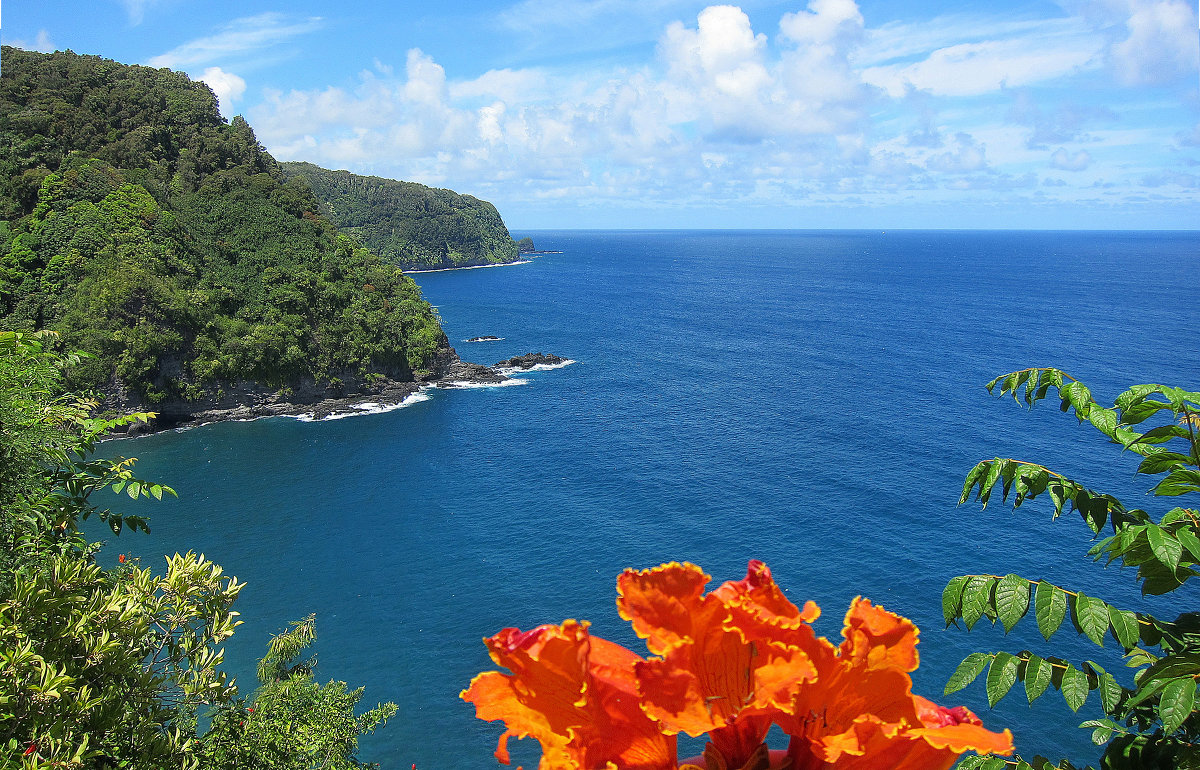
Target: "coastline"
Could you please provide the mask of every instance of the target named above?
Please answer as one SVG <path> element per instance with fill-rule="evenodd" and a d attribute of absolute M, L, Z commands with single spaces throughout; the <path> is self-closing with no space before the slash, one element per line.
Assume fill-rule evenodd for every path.
<path fill-rule="evenodd" d="M 537 257 L 549 254 L 561 254 L 565 252 L 557 250 L 540 250 L 536 251 L 523 253 L 517 260 L 504 262 L 464 265 L 448 267 L 421 269 L 413 269 L 401 270 L 406 275 L 411 275 L 452 271 L 492 268 L 529 264 Z"/>
<path fill-rule="evenodd" d="M 296 398 L 281 391 L 270 392 L 260 389 L 247 389 L 234 396 L 228 406 L 214 406 L 193 411 L 170 413 L 158 412 L 152 422 L 129 425 L 127 431 L 113 431 L 112 438 L 138 437 L 170 430 L 183 430 L 221 422 L 249 421 L 273 417 L 287 417 L 311 422 L 392 411 L 427 399 L 426 390 L 509 386 L 526 384 L 527 380 L 516 378 L 513 374 L 559 368 L 575 361 L 541 353 L 530 353 L 489 366 L 462 361 L 456 357 L 445 366 L 437 377 L 421 381 L 401 381 L 383 377 L 353 393 L 345 395 L 315 395 L 313 390 L 303 391 L 308 398 Z"/>
<path fill-rule="evenodd" d="M 401 271 L 406 275 L 411 275 L 452 271 L 503 267 L 508 266 L 530 264 L 533 260 L 515 260 L 515 261 L 495 263 L 457 266 L 453 267 L 406 270 Z"/>

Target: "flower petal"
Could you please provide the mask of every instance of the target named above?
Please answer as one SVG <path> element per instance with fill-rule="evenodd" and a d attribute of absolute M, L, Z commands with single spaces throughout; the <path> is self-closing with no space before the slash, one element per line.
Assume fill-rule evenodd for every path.
<path fill-rule="evenodd" d="M 916 648 L 919 632 L 915 625 L 907 619 L 871 604 L 869 600 L 856 597 L 846 615 L 843 631 L 844 640 L 840 648 L 840 654 L 843 660 L 864 661 L 869 668 L 895 668 L 910 673 L 918 668 L 919 659 Z"/>
<path fill-rule="evenodd" d="M 671 562 L 649 570 L 625 570 L 617 579 L 618 594 L 617 603 L 620 617 L 631 622 L 639 637 L 646 639 L 647 646 L 653 654 L 664 655 L 671 649 L 689 641 L 696 621 L 695 613 L 700 608 L 704 587 L 712 578 L 695 565 Z"/>
<path fill-rule="evenodd" d="M 478 718 L 504 721 L 508 728 L 499 741 L 496 757 L 507 764 L 507 738 L 533 736 L 543 747 L 542 769 L 563 768 L 590 770 L 612 764 L 625 770 L 675 770 L 675 744 L 640 708 L 633 669 L 642 659 L 622 646 L 588 635 L 587 624 L 568 620 L 560 626 L 542 626 L 527 632 L 507 628 L 485 641 L 494 660 L 514 672 L 510 675 L 490 671 L 478 676 L 460 697 L 475 704 Z"/>

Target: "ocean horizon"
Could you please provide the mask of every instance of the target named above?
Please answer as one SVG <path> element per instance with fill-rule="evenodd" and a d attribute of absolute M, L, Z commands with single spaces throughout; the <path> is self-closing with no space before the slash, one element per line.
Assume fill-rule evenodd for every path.
<path fill-rule="evenodd" d="M 110 538 L 101 560 L 131 553 L 155 569 L 174 551 L 200 551 L 248 584 L 237 604 L 245 623 L 226 647 L 228 665 L 248 695 L 269 636 L 313 611 L 317 615 L 318 678 L 365 686 L 364 707 L 389 699 L 401 707 L 391 724 L 361 742 L 360 759 L 391 768 L 490 768 L 501 724 L 480 722 L 457 695 L 477 672 L 494 668 L 480 639 L 501 629 L 587 618 L 594 633 L 646 653 L 615 609 L 615 579 L 621 570 L 691 560 L 719 581 L 743 578 L 748 559 L 764 560 L 793 601 L 822 606 L 817 632 L 837 640 L 848 603 L 858 594 L 914 620 L 922 631 L 914 691 L 945 705 L 969 705 L 991 729 L 1012 728 L 1019 752 L 1094 762 L 1098 753 L 1078 723 L 1100 715 L 1095 696 L 1075 715 L 1053 691 L 1029 708 L 1018 691 L 990 710 L 980 682 L 947 697 L 941 687 L 968 652 L 1028 649 L 1124 669 L 1115 643 L 1103 650 L 1065 630 L 1048 645 L 1028 618 L 1007 636 L 984 621 L 973 630 L 943 628 L 940 590 L 956 574 L 1012 572 L 1091 592 L 1113 604 L 1173 617 L 1180 599 L 1140 596 L 1133 575 L 1088 559 L 1090 533 L 1076 515 L 1051 520 L 1049 505 L 956 504 L 964 476 L 977 461 L 1003 455 L 1034 461 L 1156 513 L 1168 508 L 1147 497 L 1134 460 L 1048 400 L 1031 409 L 988 395 L 983 385 L 997 375 L 1031 366 L 1056 366 L 1079 378 L 1106 404 L 1128 386 L 1148 382 L 1200 388 L 1200 348 L 1185 341 L 1198 320 L 1193 285 L 1200 235 L 1194 231 L 887 230 L 523 230 L 545 254 L 504 268 L 414 274 L 461 358 L 486 365 L 532 351 L 570 358 L 570 366 L 520 373 L 513 387 L 428 389 L 399 409 L 315 423 L 283 418 L 224 423 L 104 444 L 103 452 L 137 456 L 139 474 L 176 488 L 180 499 L 128 506 L 151 516 L 151 534 Z M 513 766 L 536 764 L 537 744 L 512 742 Z"/>

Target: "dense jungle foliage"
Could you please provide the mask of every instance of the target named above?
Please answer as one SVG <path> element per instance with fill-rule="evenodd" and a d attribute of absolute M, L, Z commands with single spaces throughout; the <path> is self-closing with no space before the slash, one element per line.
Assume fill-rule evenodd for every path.
<path fill-rule="evenodd" d="M 67 346 L 93 356 L 72 372 L 71 386 L 111 390 L 122 384 L 145 404 L 210 397 L 226 383 L 252 381 L 278 387 L 310 378 L 318 382 L 379 372 L 400 380 L 430 375 L 437 353 L 447 345 L 436 316 L 412 280 L 349 237 L 320 214 L 321 205 L 305 181 L 287 177 L 240 116 L 225 123 L 210 88 L 181 74 L 65 52 L 44 54 L 3 47 L 0 96 L 0 327 L 28 331 L 47 329 L 61 333 Z"/>
<path fill-rule="evenodd" d="M 358 737 L 374 731 L 397 711 L 389 702 L 356 714 L 363 692 L 340 682 L 316 683 L 315 661 L 304 657 L 316 634 L 311 616 L 276 636 L 259 666 L 260 686 L 248 698 L 223 671 L 223 644 L 240 624 L 233 606 L 242 585 L 201 554 L 170 556 L 161 575 L 129 553 L 101 555 L 103 546 L 84 537 L 79 526 L 87 518 L 101 519 L 115 533 L 147 529 L 147 520 L 110 510 L 124 498 L 170 498 L 171 488 L 135 477 L 132 459 L 93 457 L 94 444 L 112 428 L 150 418 L 144 413 L 109 420 L 94 418 L 95 399 L 63 392 L 63 377 L 81 358 L 57 352 L 57 334 L 0 332 L 0 766 L 7 768 L 104 768 L 206 770 L 347 770 L 364 766 L 357 759 Z"/>
<path fill-rule="evenodd" d="M 406 269 L 435 269 L 510 262 L 518 259 L 518 250 L 494 205 L 473 197 L 414 183 L 324 169 L 309 163 L 290 162 L 281 164 L 287 178 L 304 178 L 322 203 L 321 212 L 340 228 L 386 259 Z"/>

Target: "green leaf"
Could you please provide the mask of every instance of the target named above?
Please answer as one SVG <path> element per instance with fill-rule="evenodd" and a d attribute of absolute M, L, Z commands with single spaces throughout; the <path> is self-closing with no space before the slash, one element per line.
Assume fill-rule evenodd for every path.
<path fill-rule="evenodd" d="M 1158 709 L 1166 733 L 1172 733 L 1178 729 L 1192 712 L 1195 700 L 1196 684 L 1195 680 L 1190 677 L 1183 677 L 1169 681 L 1163 688 Z"/>
<path fill-rule="evenodd" d="M 1030 655 L 1026 665 L 1024 677 L 1024 683 L 1028 702 L 1032 703 L 1043 695 L 1052 678 L 1052 667 L 1050 663 L 1036 655 Z"/>
<path fill-rule="evenodd" d="M 1137 472 L 1144 474 L 1155 474 L 1167 471 L 1181 464 L 1185 465 L 1190 464 L 1192 458 L 1175 452 L 1163 451 L 1148 455 L 1138 466 Z"/>
<path fill-rule="evenodd" d="M 1106 713 L 1111 714 L 1115 713 L 1120 701 L 1121 696 L 1123 691 L 1120 685 L 1112 675 L 1106 672 L 1100 674 L 1097 688 L 1100 694 L 1102 707 Z"/>
<path fill-rule="evenodd" d="M 947 626 L 951 625 L 958 616 L 964 587 L 968 581 L 969 576 L 958 576 L 950 580 L 943 591 L 942 598 L 943 615 Z"/>
<path fill-rule="evenodd" d="M 944 691 L 947 695 L 962 689 L 971 683 L 987 665 L 992 656 L 985 653 L 977 652 L 969 655 L 961 662 L 945 686 Z"/>
<path fill-rule="evenodd" d="M 1157 496 L 1176 496 L 1192 492 L 1200 491 L 1200 471 L 1183 468 L 1177 468 L 1171 472 L 1150 491 Z"/>
<path fill-rule="evenodd" d="M 1061 589 L 1045 581 L 1040 581 L 1035 593 L 1035 613 L 1039 629 L 1045 639 L 1049 640 L 1053 634 L 1057 631 L 1066 615 L 1067 605 L 1067 596 Z"/>
<path fill-rule="evenodd" d="M 1173 438 L 1189 438 L 1189 434 L 1186 428 L 1178 425 L 1165 425 L 1150 430 L 1144 433 L 1137 439 L 1136 443 L 1143 444 L 1161 444 Z"/>
<path fill-rule="evenodd" d="M 1080 724 L 1080 728 L 1094 728 L 1092 736 L 1092 741 L 1097 745 L 1102 745 L 1108 742 L 1114 732 L 1119 732 L 1123 733 L 1126 731 L 1121 726 L 1109 719 L 1102 719 L 1098 720 L 1089 720 Z"/>
<path fill-rule="evenodd" d="M 1139 403 L 1126 406 L 1122 409 L 1121 423 L 1125 425 L 1135 425 L 1139 424 L 1163 409 L 1169 408 L 1168 405 L 1155 401 L 1144 400 Z"/>
<path fill-rule="evenodd" d="M 1124 649 L 1129 650 L 1137 646 L 1139 638 L 1138 620 L 1134 612 L 1120 610 L 1110 605 L 1108 605 L 1108 619 L 1111 626 L 1113 636 Z"/>
<path fill-rule="evenodd" d="M 1008 574 L 998 581 L 995 591 L 995 601 L 998 617 L 1004 625 L 1005 633 L 1009 632 L 1028 610 L 1030 594 L 1030 582 L 1025 579 L 1014 574 Z"/>
<path fill-rule="evenodd" d="M 1066 703 L 1073 711 L 1077 711 L 1086 701 L 1089 691 L 1087 674 L 1068 664 L 1062 675 L 1060 689 Z"/>
<path fill-rule="evenodd" d="M 1200 562 L 1200 539 L 1192 529 L 1181 527 L 1173 532 L 1176 539 L 1187 551 L 1187 558 L 1193 561 Z"/>
<path fill-rule="evenodd" d="M 1073 381 L 1064 387 L 1060 387 L 1059 392 L 1061 399 L 1060 409 L 1065 412 L 1070 407 L 1074 407 L 1077 418 L 1081 421 L 1085 419 L 1094 403 L 1089 389 L 1078 381 Z"/>
<path fill-rule="evenodd" d="M 993 706 L 1006 695 L 1016 682 L 1019 668 L 1021 663 L 1020 659 L 1006 652 L 998 652 L 992 660 L 986 679 L 986 689 L 989 706 Z"/>
<path fill-rule="evenodd" d="M 1112 436 L 1116 428 L 1118 420 L 1117 413 L 1113 410 L 1096 407 L 1094 407 L 1089 410 L 1087 417 L 1089 421 L 1096 428 L 1106 435 Z"/>
<path fill-rule="evenodd" d="M 1139 682 L 1143 685 L 1156 679 L 1173 679 L 1179 677 L 1195 677 L 1200 676 L 1200 653 L 1182 653 L 1161 658 L 1146 670 Z"/>
<path fill-rule="evenodd" d="M 1129 710 L 1146 700 L 1154 696 L 1171 680 L 1167 679 L 1156 679 L 1148 681 L 1143 677 L 1137 689 L 1124 704 L 1124 709 Z"/>
<path fill-rule="evenodd" d="M 1103 646 L 1104 637 L 1109 628 L 1109 616 L 1106 604 L 1101 600 L 1091 597 L 1079 592 L 1074 599 L 1075 622 L 1080 631 L 1099 646 Z"/>
<path fill-rule="evenodd" d="M 1182 555 L 1182 546 L 1175 537 L 1156 525 L 1150 524 L 1146 528 L 1147 538 L 1151 549 L 1157 559 L 1173 571 L 1179 566 L 1179 562 Z"/>
<path fill-rule="evenodd" d="M 962 617 L 969 631 L 982 616 L 990 603 L 991 590 L 995 580 L 991 577 L 975 575 L 970 577 L 963 591 L 962 604 Z"/>

